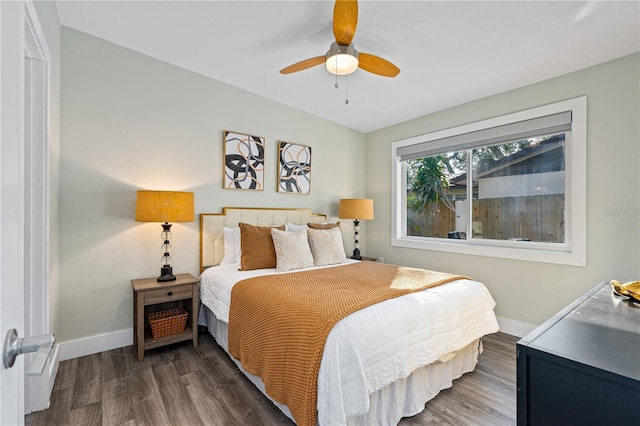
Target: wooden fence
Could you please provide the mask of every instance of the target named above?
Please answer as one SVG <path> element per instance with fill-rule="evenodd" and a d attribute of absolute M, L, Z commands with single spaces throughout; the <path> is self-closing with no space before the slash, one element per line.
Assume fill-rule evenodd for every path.
<path fill-rule="evenodd" d="M 432 202 L 427 204 L 422 212 L 417 212 L 409 208 L 407 210 L 407 234 L 410 236 L 420 236 L 442 238 L 448 238 L 448 232 L 455 230 L 455 212 L 447 207 L 441 202 Z"/>
<path fill-rule="evenodd" d="M 473 238 L 482 238 L 504 240 L 519 238 L 530 239 L 531 241 L 560 243 L 564 242 L 565 223 L 564 212 L 565 201 L 563 193 L 550 195 L 479 199 L 473 201 L 473 222 L 481 228 L 481 232 L 475 233 Z M 448 208 L 442 202 L 432 202 L 425 207 L 424 211 L 418 212 L 408 209 L 407 215 L 408 219 L 407 230 L 408 235 L 447 238 L 449 232 L 455 230 L 455 212 Z"/>

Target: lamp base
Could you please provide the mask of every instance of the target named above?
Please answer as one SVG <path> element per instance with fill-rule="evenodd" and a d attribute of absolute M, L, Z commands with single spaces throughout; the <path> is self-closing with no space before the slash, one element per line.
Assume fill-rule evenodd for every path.
<path fill-rule="evenodd" d="M 353 256 L 352 254 L 351 259 L 358 260 L 362 260 L 362 255 L 361 257 L 360 250 L 357 248 L 356 247 L 353 251 Z"/>
<path fill-rule="evenodd" d="M 176 280 L 176 276 L 172 274 L 172 267 L 167 265 L 168 266 L 162 266 L 161 269 L 161 275 L 157 278 L 157 282 L 165 282 L 174 281 Z"/>
<path fill-rule="evenodd" d="M 169 276 L 161 276 L 157 277 L 157 282 L 168 282 L 177 280 L 175 275 L 171 275 Z"/>

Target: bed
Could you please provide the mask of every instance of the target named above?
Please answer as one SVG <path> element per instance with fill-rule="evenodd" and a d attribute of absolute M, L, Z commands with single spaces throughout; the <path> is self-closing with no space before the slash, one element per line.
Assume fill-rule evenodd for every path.
<path fill-rule="evenodd" d="M 285 415 L 300 424 L 341 425 L 397 424 L 401 418 L 414 415 L 425 409 L 425 403 L 437 395 L 439 391 L 452 386 L 453 380 L 474 369 L 482 349 L 481 337 L 499 330 L 493 310 L 495 303 L 484 285 L 470 279 L 451 277 L 446 281 L 427 289 L 410 290 L 405 294 L 355 311 L 343 317 L 329 331 L 323 346 L 314 386 L 315 397 L 306 408 L 314 417 L 312 422 L 302 417 L 297 406 L 287 406 L 280 395 L 274 398 L 265 389 L 274 389 L 259 376 L 249 373 L 239 360 L 230 355 L 238 367 Z M 240 223 L 266 227 L 286 225 L 289 230 L 298 232 L 308 224 L 326 224 L 326 216 L 313 214 L 307 209 L 273 209 L 225 208 L 221 214 L 200 214 L 201 237 L 200 324 L 205 326 L 220 346 L 229 353 L 229 341 L 235 347 L 242 338 L 237 336 L 239 288 L 253 280 L 292 280 L 305 276 L 361 274 L 356 268 L 377 268 L 370 273 L 383 275 L 394 266 L 347 260 L 340 263 L 282 271 L 272 268 L 263 268 L 240 271 L 237 227 Z M 310 235 L 335 235 L 335 231 L 308 231 Z M 232 292 L 235 298 L 235 312 L 231 303 Z"/>

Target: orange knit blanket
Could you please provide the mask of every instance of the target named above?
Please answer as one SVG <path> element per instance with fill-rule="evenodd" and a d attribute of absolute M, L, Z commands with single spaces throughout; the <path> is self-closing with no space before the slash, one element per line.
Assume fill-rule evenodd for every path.
<path fill-rule="evenodd" d="M 251 278 L 238 283 L 232 288 L 229 322 L 229 353 L 241 362 L 246 371 L 262 378 L 268 395 L 275 400 L 288 406 L 298 425 L 315 426 L 317 416 L 317 379 L 326 339 L 330 331 L 339 320 L 358 310 L 383 301 L 466 277 L 392 265 L 365 261 L 337 267 Z"/>

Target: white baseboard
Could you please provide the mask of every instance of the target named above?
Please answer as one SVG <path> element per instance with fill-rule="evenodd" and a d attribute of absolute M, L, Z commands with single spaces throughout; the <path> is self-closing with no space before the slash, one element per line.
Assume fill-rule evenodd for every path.
<path fill-rule="evenodd" d="M 496 317 L 500 328 L 500 331 L 517 337 L 523 337 L 535 329 L 538 326 L 530 324 L 506 318 L 502 317 Z"/>
<path fill-rule="evenodd" d="M 71 359 L 106 351 L 122 347 L 133 345 L 133 328 L 113 332 L 59 343 L 60 344 L 60 361 Z"/>

